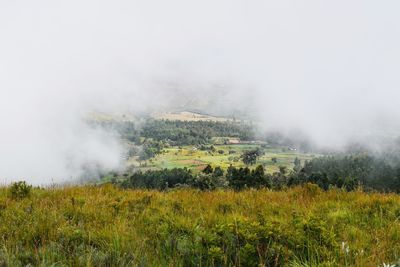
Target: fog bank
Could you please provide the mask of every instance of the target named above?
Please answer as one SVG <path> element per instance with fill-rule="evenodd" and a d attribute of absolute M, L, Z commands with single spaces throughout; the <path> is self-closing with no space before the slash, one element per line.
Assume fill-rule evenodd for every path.
<path fill-rule="evenodd" d="M 397 13 L 400 7 L 399 1 L 336 1 L 332 2 L 320 1 L 177 1 L 45 1 L 7 0 L 0 2 L 0 181 L 23 179 L 39 184 L 70 179 L 81 175 L 88 169 L 118 169 L 123 167 L 123 148 L 114 134 L 90 128 L 82 120 L 86 113 L 95 110 L 107 112 L 122 111 L 138 112 L 182 106 L 199 106 L 216 113 L 230 114 L 244 111 L 262 123 L 265 130 L 278 129 L 285 132 L 300 131 L 322 146 L 342 147 L 350 140 L 369 140 L 373 137 L 399 136 L 400 108 L 398 104 L 400 80 L 400 18 Z"/>

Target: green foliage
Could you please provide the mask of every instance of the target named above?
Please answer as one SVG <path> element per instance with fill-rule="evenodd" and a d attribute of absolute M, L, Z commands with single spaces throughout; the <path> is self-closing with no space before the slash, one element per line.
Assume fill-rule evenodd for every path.
<path fill-rule="evenodd" d="M 214 169 L 213 176 L 218 177 L 222 177 L 224 174 L 224 172 L 222 168 L 218 166 Z"/>
<path fill-rule="evenodd" d="M 356 189 L 359 185 L 363 186 L 366 190 L 370 189 L 388 192 L 400 192 L 400 162 L 395 158 L 388 158 L 376 157 L 363 153 L 359 154 L 343 155 L 338 155 L 315 158 L 310 161 L 306 161 L 302 168 L 296 167 L 296 173 L 292 175 L 290 184 L 301 184 L 307 182 L 318 184 L 322 188 L 327 189 L 331 186 L 352 190 Z"/>
<path fill-rule="evenodd" d="M 208 173 L 201 173 L 195 177 L 191 184 L 192 186 L 201 190 L 211 190 L 215 189 L 218 186 L 217 179 L 210 174 Z"/>
<path fill-rule="evenodd" d="M 257 149 L 245 151 L 241 156 L 243 162 L 247 165 L 254 165 L 256 162 L 258 157 L 261 156 L 262 153 L 260 149 L 259 148 L 255 148 Z"/>
<path fill-rule="evenodd" d="M 247 188 L 257 188 L 270 187 L 272 186 L 271 182 L 272 180 L 271 176 L 266 174 L 263 166 L 261 165 L 257 166 L 254 170 L 250 170 L 248 167 L 242 168 L 229 167 L 226 173 L 219 167 L 213 169 L 209 164 L 200 174 L 193 174 L 190 170 L 177 168 L 160 170 L 151 170 L 144 172 L 138 172 L 134 173 L 120 183 L 123 188 L 142 188 L 163 190 L 176 187 L 191 187 L 203 190 L 210 190 L 218 188 L 225 188 L 229 187 L 236 190 L 241 190 Z"/>
<path fill-rule="evenodd" d="M 10 188 L 10 194 L 12 199 L 23 199 L 29 197 L 31 192 L 32 186 L 28 185 L 25 181 L 20 181 L 12 184 Z"/>
<path fill-rule="evenodd" d="M 142 149 L 140 153 L 139 154 L 139 159 L 142 160 L 146 160 L 152 158 L 161 152 L 165 145 L 164 143 L 160 141 L 156 141 L 149 139 L 150 140 L 146 140 L 142 145 Z"/>
<path fill-rule="evenodd" d="M 144 137 L 160 141 L 166 141 L 170 143 L 170 145 L 198 145 L 211 143 L 212 137 L 219 137 L 223 136 L 236 137 L 246 140 L 250 140 L 254 138 L 254 130 L 246 124 L 235 122 L 224 122 L 202 121 L 180 121 L 158 120 L 148 120 L 142 127 L 140 135 Z"/>
<path fill-rule="evenodd" d="M 230 187 L 236 190 L 240 190 L 246 188 L 254 188 L 271 187 L 271 180 L 270 176 L 265 174 L 264 166 L 260 165 L 253 170 L 251 170 L 247 167 L 243 168 L 238 168 L 230 167 L 227 172 L 226 177 Z"/>
<path fill-rule="evenodd" d="M 137 172 L 133 174 L 120 185 L 125 188 L 143 188 L 164 190 L 170 188 L 176 187 L 181 185 L 190 184 L 193 180 L 193 176 L 190 170 L 184 168 L 182 169 L 176 168 L 168 170 L 168 169 L 152 171 L 142 172 Z"/>
<path fill-rule="evenodd" d="M 208 164 L 202 171 L 203 173 L 208 174 L 213 173 L 213 169 L 211 165 Z"/>

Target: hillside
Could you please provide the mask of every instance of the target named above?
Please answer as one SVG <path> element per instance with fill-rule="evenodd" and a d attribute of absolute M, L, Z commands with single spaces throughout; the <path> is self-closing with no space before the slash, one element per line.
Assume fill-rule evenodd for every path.
<path fill-rule="evenodd" d="M 171 120 L 176 121 L 174 120 L 183 121 L 209 121 L 222 122 L 231 121 L 234 119 L 223 117 L 215 116 L 192 112 L 186 111 L 183 111 L 179 112 L 172 112 L 154 113 L 150 116 L 156 119 L 169 120 Z"/>

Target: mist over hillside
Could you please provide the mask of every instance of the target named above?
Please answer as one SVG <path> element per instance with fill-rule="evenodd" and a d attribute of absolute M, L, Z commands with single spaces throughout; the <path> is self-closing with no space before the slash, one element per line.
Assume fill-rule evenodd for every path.
<path fill-rule="evenodd" d="M 148 114 L 156 112 L 188 110 L 218 116 L 233 116 L 254 120 L 259 124 L 262 131 L 277 131 L 290 136 L 303 136 L 317 146 L 332 149 L 340 149 L 354 141 L 379 149 L 382 143 L 389 143 L 398 137 L 400 132 L 399 79 L 400 63 L 400 34 L 399 1 L 387 1 L 378 4 L 374 1 L 336 1 L 332 2 L 310 1 L 301 4 L 295 1 L 185 1 L 181 0 L 161 1 L 37 1 L 18 0 L 0 2 L 0 180 L 8 182 L 22 178 L 37 184 L 64 181 L 103 169 L 111 170 L 123 168 L 124 147 L 116 133 L 85 124 L 85 118 L 89 112 L 140 114 Z"/>

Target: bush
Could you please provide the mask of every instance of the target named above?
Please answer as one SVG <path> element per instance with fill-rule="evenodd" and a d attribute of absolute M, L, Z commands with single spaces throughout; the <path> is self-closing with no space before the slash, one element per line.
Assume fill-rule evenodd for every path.
<path fill-rule="evenodd" d="M 10 188 L 11 198 L 14 199 L 23 199 L 29 197 L 29 194 L 30 196 L 32 186 L 28 185 L 25 181 L 20 181 L 12 184 Z"/>

